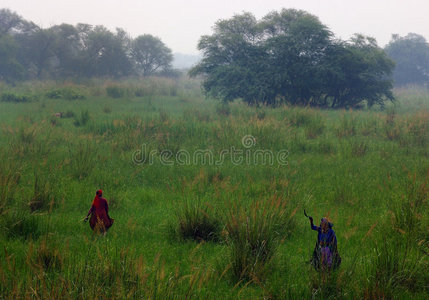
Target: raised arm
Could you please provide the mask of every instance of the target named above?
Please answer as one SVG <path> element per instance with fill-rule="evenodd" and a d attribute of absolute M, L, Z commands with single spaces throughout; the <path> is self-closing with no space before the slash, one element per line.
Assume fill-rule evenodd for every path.
<path fill-rule="evenodd" d="M 314 225 L 313 222 L 313 218 L 311 217 L 309 217 L 310 222 L 311 226 L 311 229 L 317 231 L 319 231 L 320 228 L 319 227 Z"/>

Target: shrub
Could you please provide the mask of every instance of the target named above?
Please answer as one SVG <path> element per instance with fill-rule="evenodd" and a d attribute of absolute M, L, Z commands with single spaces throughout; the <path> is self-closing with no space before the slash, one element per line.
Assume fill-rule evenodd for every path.
<path fill-rule="evenodd" d="M 90 119 L 90 116 L 88 110 L 83 110 L 82 112 L 81 110 L 80 116 L 76 117 L 76 115 L 74 118 L 74 122 L 73 122 L 76 127 L 77 125 L 77 127 L 86 125 Z"/>
<path fill-rule="evenodd" d="M 325 124 L 321 118 L 319 116 L 318 118 L 314 118 L 305 128 L 305 132 L 306 136 L 308 139 L 312 139 L 315 138 L 323 133 L 325 129 Z"/>
<path fill-rule="evenodd" d="M 148 94 L 146 90 L 143 88 L 136 88 L 134 94 L 137 97 L 143 97 Z"/>
<path fill-rule="evenodd" d="M 348 115 L 344 114 L 341 119 L 339 126 L 335 129 L 337 137 L 342 138 L 342 137 L 353 136 L 356 134 L 357 130 L 357 122 L 354 116 L 352 115 Z"/>
<path fill-rule="evenodd" d="M 362 141 L 363 142 L 353 142 L 351 145 L 351 154 L 356 157 L 361 157 L 365 155 L 368 151 L 369 148 L 366 142 Z"/>
<path fill-rule="evenodd" d="M 19 183 L 21 178 L 20 167 L 16 165 L 13 161 L 5 161 L 2 159 L 0 166 L 0 214 L 5 210 L 10 200 L 12 200 L 18 188 Z"/>
<path fill-rule="evenodd" d="M 9 212 L 3 215 L 0 225 L 3 229 L 2 230 L 8 238 L 15 238 L 30 239 L 36 240 L 40 236 L 40 232 L 39 223 L 37 217 L 31 214 L 21 211 L 17 212 Z"/>
<path fill-rule="evenodd" d="M 33 194 L 29 202 L 29 205 L 32 212 L 45 209 L 52 206 L 54 202 L 54 198 L 50 187 L 50 183 L 47 179 L 40 176 L 36 174 L 35 177 L 35 181 L 34 185 Z"/>
<path fill-rule="evenodd" d="M 86 98 L 86 96 L 81 93 L 77 88 L 73 87 L 66 87 L 62 88 L 58 88 L 49 90 L 46 94 L 46 97 L 50 99 L 55 99 L 74 100 L 81 100 Z"/>
<path fill-rule="evenodd" d="M 226 103 L 222 102 L 216 106 L 216 112 L 220 115 L 229 116 L 231 112 L 231 109 L 228 103 Z"/>
<path fill-rule="evenodd" d="M 376 243 L 376 246 L 372 255 L 372 260 L 369 269 L 368 282 L 368 286 L 364 294 L 370 295 L 374 298 L 392 299 L 395 294 L 397 289 L 402 287 L 408 290 L 416 290 L 420 275 L 418 272 L 422 264 L 421 255 L 413 247 L 407 238 L 398 235 L 398 233 L 390 233 L 385 235 L 382 239 Z"/>
<path fill-rule="evenodd" d="M 193 108 L 195 109 L 188 109 L 184 110 L 183 115 L 183 119 L 186 120 L 197 120 L 201 122 L 210 122 L 211 120 L 211 116 L 209 112 L 207 111 L 203 111 Z"/>
<path fill-rule="evenodd" d="M 267 112 L 263 109 L 258 109 L 256 113 L 256 116 L 258 120 L 262 120 L 265 119 L 266 113 Z"/>
<path fill-rule="evenodd" d="M 241 208 L 230 209 L 227 216 L 225 239 L 231 248 L 231 267 L 233 276 L 236 281 L 254 281 L 259 282 L 264 279 L 267 270 L 266 266 L 271 262 L 278 244 L 281 239 L 286 237 L 293 224 L 291 216 L 286 209 L 286 202 L 279 197 L 274 197 L 268 201 L 258 201 L 252 204 L 249 209 Z"/>
<path fill-rule="evenodd" d="M 321 153 L 326 154 L 335 154 L 337 150 L 336 149 L 335 145 L 330 141 L 325 139 L 321 139 L 323 140 L 319 140 L 318 145 L 318 149 Z"/>
<path fill-rule="evenodd" d="M 219 221 L 216 216 L 216 213 L 213 208 L 207 205 L 203 206 L 201 202 L 191 203 L 189 200 L 184 202 L 182 207 L 177 212 L 177 222 L 178 220 L 177 232 L 180 238 L 185 239 L 192 239 L 198 241 L 218 241 L 221 227 Z"/>
<path fill-rule="evenodd" d="M 160 110 L 159 113 L 159 118 L 162 123 L 164 123 L 168 121 L 169 120 L 169 116 L 167 112 L 164 110 Z"/>
<path fill-rule="evenodd" d="M 0 101 L 4 102 L 8 102 L 23 103 L 32 101 L 36 99 L 34 96 L 18 94 L 7 92 L 3 93 L 2 93 L 0 97 Z"/>
<path fill-rule="evenodd" d="M 90 175 L 96 164 L 96 160 L 93 155 L 96 151 L 94 146 L 90 142 L 85 143 L 81 142 L 74 147 L 70 145 L 68 147 L 69 153 L 69 157 L 72 175 L 77 179 L 81 179 L 85 178 Z"/>
<path fill-rule="evenodd" d="M 121 98 L 125 96 L 126 94 L 126 89 L 120 86 L 116 85 L 110 85 L 106 87 L 106 92 L 109 97 L 114 98 Z"/>
<path fill-rule="evenodd" d="M 422 217 L 421 212 L 427 210 L 427 200 L 429 196 L 429 173 L 422 182 L 417 181 L 416 175 L 410 176 L 406 181 L 404 189 L 406 192 L 401 196 L 391 202 L 394 219 L 394 227 L 405 232 L 406 234 L 416 236 L 422 233 L 421 222 Z"/>
<path fill-rule="evenodd" d="M 73 111 L 69 110 L 67 110 L 63 115 L 62 117 L 65 118 L 73 118 L 75 117 L 75 113 Z"/>
<path fill-rule="evenodd" d="M 61 271 L 63 264 L 63 258 L 57 246 L 50 243 L 44 238 L 38 247 L 37 247 L 35 252 L 30 250 L 26 256 L 30 256 L 30 259 L 33 265 L 45 271 L 50 271 L 54 270 Z"/>
<path fill-rule="evenodd" d="M 103 107 L 103 112 L 107 114 L 110 114 L 112 112 L 112 108 L 110 106 L 106 105 Z"/>

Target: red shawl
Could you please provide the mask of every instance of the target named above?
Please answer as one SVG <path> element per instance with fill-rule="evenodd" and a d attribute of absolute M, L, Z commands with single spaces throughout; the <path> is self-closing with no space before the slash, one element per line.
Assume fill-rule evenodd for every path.
<path fill-rule="evenodd" d="M 101 190 L 97 191 L 97 192 L 92 204 L 90 211 L 91 217 L 89 222 L 92 229 L 103 232 L 110 228 L 115 220 L 111 219 L 108 214 L 108 204 L 106 199 L 102 198 L 102 194 Z"/>

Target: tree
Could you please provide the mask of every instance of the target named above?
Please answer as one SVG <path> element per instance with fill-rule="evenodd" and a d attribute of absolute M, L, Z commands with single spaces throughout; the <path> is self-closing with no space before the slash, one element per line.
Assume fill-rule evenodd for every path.
<path fill-rule="evenodd" d="M 34 23 L 28 22 L 18 15 L 8 9 L 0 9 L 0 80 L 4 80 L 11 83 L 24 77 L 24 68 L 19 56 L 21 48 L 20 37 L 33 31 L 38 27 Z"/>
<path fill-rule="evenodd" d="M 127 55 L 127 49 L 123 34 L 124 30 L 117 29 L 116 35 L 103 26 L 99 26 L 93 27 L 89 25 L 80 24 L 80 34 L 83 46 L 82 49 L 82 63 L 81 68 L 83 75 L 90 77 L 93 76 L 108 76 L 117 77 L 129 75 L 132 69 L 132 65 L 128 56 Z"/>
<path fill-rule="evenodd" d="M 17 48 L 16 44 L 12 37 L 5 35 L 0 35 L 0 80 L 3 80 L 7 82 L 12 83 L 16 80 L 22 79 L 23 73 L 23 67 L 19 63 L 16 58 L 16 54 Z"/>
<path fill-rule="evenodd" d="M 80 74 L 80 68 L 82 64 L 82 55 L 81 42 L 79 34 L 77 28 L 71 25 L 67 24 L 62 24 L 51 27 L 52 31 L 55 36 L 55 39 L 53 47 L 53 52 L 56 58 L 58 63 L 53 72 L 56 76 L 65 77 L 72 77 Z"/>
<path fill-rule="evenodd" d="M 56 59 L 54 48 L 56 40 L 56 35 L 50 28 L 46 29 L 38 28 L 33 32 L 18 37 L 20 46 L 19 53 L 21 63 L 25 66 L 29 74 L 33 74 L 34 77 L 41 79 L 49 77 L 55 63 Z"/>
<path fill-rule="evenodd" d="M 231 101 L 235 99 L 240 98 L 247 103 L 252 104 L 258 104 L 259 102 L 272 103 L 275 101 L 276 91 L 271 89 L 274 74 L 270 72 L 270 68 L 269 57 L 262 44 L 263 38 L 263 33 L 255 17 L 249 13 L 245 13 L 241 15 L 236 15 L 232 18 L 228 20 L 220 20 L 215 25 L 213 35 L 201 37 L 197 48 L 203 52 L 203 60 L 189 71 L 191 76 L 196 76 L 200 74 L 204 76 L 203 88 L 207 95 L 227 101 Z"/>
<path fill-rule="evenodd" d="M 393 71 L 394 65 L 393 61 L 389 59 L 384 51 L 378 47 L 375 39 L 356 34 L 349 42 L 343 42 L 339 41 L 333 44 L 328 48 L 325 62 L 323 78 L 324 78 L 324 99 L 320 101 L 321 106 L 329 106 L 332 108 L 354 108 L 359 107 L 365 100 L 368 106 L 378 104 L 383 105 L 385 100 L 393 101 L 392 84 L 391 76 Z"/>
<path fill-rule="evenodd" d="M 26 21 L 20 16 L 14 12 L 13 12 L 8 9 L 0 9 L 0 35 L 9 35 L 13 36 L 17 34 L 21 34 L 32 30 L 37 27 L 34 23 Z"/>
<path fill-rule="evenodd" d="M 267 50 L 271 55 L 273 61 L 271 70 L 277 74 L 277 80 L 278 94 L 285 98 L 283 99 L 292 104 L 309 105 L 311 101 L 321 93 L 322 87 L 322 82 L 321 65 L 326 54 L 326 50 L 331 43 L 332 35 L 328 28 L 321 23 L 318 18 L 302 10 L 288 9 L 284 9 L 279 12 L 273 12 L 269 14 L 262 19 L 262 25 L 264 29 Z"/>
<path fill-rule="evenodd" d="M 131 56 L 135 64 L 137 72 L 145 76 L 149 76 L 153 75 L 156 71 L 161 70 L 167 70 L 171 68 L 171 64 L 173 59 L 172 51 L 158 38 L 148 34 L 139 36 L 131 42 Z"/>
<path fill-rule="evenodd" d="M 190 72 L 191 76 L 203 76 L 203 89 L 207 95 L 225 101 L 230 101 L 240 98 L 250 105 L 287 103 L 295 105 L 307 105 L 338 108 L 347 107 L 357 107 L 364 101 L 371 105 L 393 99 L 391 77 L 393 63 L 377 45 L 373 39 L 357 35 L 348 43 L 334 40 L 332 33 L 314 16 L 304 11 L 292 9 L 284 9 L 279 12 L 272 12 L 259 21 L 250 13 L 244 13 L 227 20 L 218 21 L 215 25 L 213 34 L 200 37 L 198 47 L 203 53 L 203 58 Z"/>
<path fill-rule="evenodd" d="M 399 35 L 393 35 L 392 39 L 385 49 L 390 58 L 396 62 L 396 66 L 393 77 L 396 85 L 401 86 L 412 84 L 429 84 L 429 45 L 423 36 L 414 33 L 410 33 L 404 37 L 400 37 Z"/>

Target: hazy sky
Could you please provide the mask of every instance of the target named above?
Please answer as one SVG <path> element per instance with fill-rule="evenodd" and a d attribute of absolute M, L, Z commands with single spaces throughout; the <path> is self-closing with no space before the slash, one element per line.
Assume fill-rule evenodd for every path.
<path fill-rule="evenodd" d="M 253 13 L 257 18 L 261 18 L 269 12 L 283 8 L 295 8 L 305 10 L 319 17 L 322 23 L 328 26 L 335 35 L 343 39 L 348 39 L 354 33 L 362 33 L 376 38 L 380 46 L 384 46 L 390 40 L 392 32 L 402 35 L 413 32 L 423 35 L 429 41 L 429 0 L 423 0 L 273 0 L 248 0 L 244 1 L 236 0 L 154 0 L 150 1 L 146 0 L 0 0 L 0 8 L 9 8 L 25 18 L 43 27 L 64 23 L 72 24 L 87 23 L 94 25 L 104 25 L 113 31 L 117 27 L 121 27 L 135 37 L 141 34 L 148 33 L 159 37 L 169 47 L 175 52 L 190 53 L 197 53 L 196 45 L 201 35 L 211 33 L 212 27 L 217 20 L 229 18 L 244 11 Z"/>

